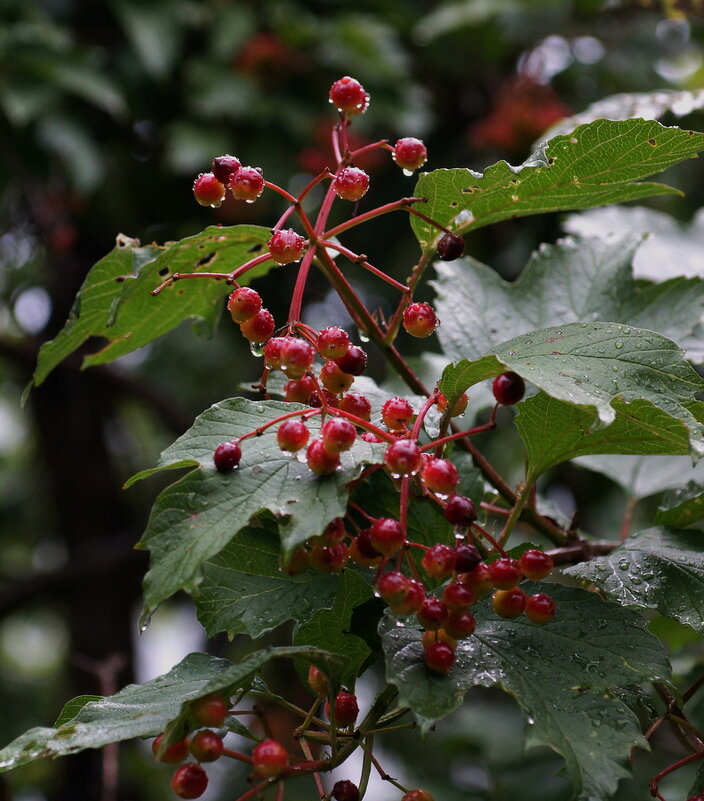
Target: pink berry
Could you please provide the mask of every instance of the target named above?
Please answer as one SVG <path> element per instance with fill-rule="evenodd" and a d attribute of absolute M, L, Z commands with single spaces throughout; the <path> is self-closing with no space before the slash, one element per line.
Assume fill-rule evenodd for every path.
<path fill-rule="evenodd" d="M 379 443 L 383 441 L 380 437 L 372 432 L 365 431 L 360 435 L 360 439 L 364 440 L 365 442 L 372 443 Z"/>
<path fill-rule="evenodd" d="M 426 665 L 433 671 L 442 674 L 447 674 L 451 669 L 455 660 L 455 651 L 446 643 L 439 640 L 431 643 L 425 648 L 424 655 Z"/>
<path fill-rule="evenodd" d="M 456 553 L 454 549 L 449 546 L 442 544 L 437 544 L 430 547 L 425 553 L 421 561 L 422 568 L 431 576 L 435 578 L 446 578 L 454 572 L 456 564 Z"/>
<path fill-rule="evenodd" d="M 302 339 L 294 337 L 289 337 L 281 346 L 280 353 L 281 369 L 294 380 L 302 378 L 311 367 L 315 357 L 315 350 L 309 343 Z"/>
<path fill-rule="evenodd" d="M 413 137 L 406 137 L 398 140 L 394 146 L 393 153 L 394 160 L 398 166 L 407 171 L 415 171 L 427 161 L 427 148 L 421 140 Z"/>
<path fill-rule="evenodd" d="M 451 233 L 446 233 L 439 241 L 437 247 L 437 253 L 442 260 L 451 261 L 461 257 L 465 251 L 465 239 L 459 235 Z"/>
<path fill-rule="evenodd" d="M 249 202 L 253 202 L 262 194 L 264 187 L 264 179 L 262 173 L 256 168 L 246 166 L 240 168 L 237 172 L 232 175 L 230 180 L 229 187 L 235 199 L 244 200 Z"/>
<path fill-rule="evenodd" d="M 268 241 L 267 246 L 272 257 L 278 264 L 288 264 L 297 261 L 301 258 L 306 242 L 305 238 L 290 228 L 289 229 L 281 230 L 275 232 Z"/>
<path fill-rule="evenodd" d="M 256 315 L 241 323 L 240 328 L 244 337 L 250 341 L 256 343 L 261 343 L 265 342 L 273 335 L 275 328 L 275 322 L 273 317 L 267 309 L 262 308 Z"/>
<path fill-rule="evenodd" d="M 447 501 L 444 511 L 444 515 L 447 521 L 455 526 L 466 527 L 470 526 L 477 518 L 476 509 L 473 502 L 470 498 L 460 495 L 452 495 Z"/>
<path fill-rule="evenodd" d="M 327 450 L 322 439 L 315 439 L 308 447 L 306 453 L 306 461 L 310 469 L 318 475 L 324 476 L 335 472 L 340 465 L 340 459 L 339 454 L 331 454 Z"/>
<path fill-rule="evenodd" d="M 284 746 L 276 740 L 269 739 L 261 742 L 252 750 L 252 765 L 255 772 L 260 776 L 267 778 L 278 776 L 283 773 L 288 765 L 288 754 Z"/>
<path fill-rule="evenodd" d="M 407 306 L 403 313 L 403 326 L 406 331 L 413 336 L 420 338 L 430 336 L 438 325 L 438 321 L 433 307 L 426 303 L 414 303 Z"/>
<path fill-rule="evenodd" d="M 405 533 L 399 521 L 392 518 L 379 518 L 372 525 L 370 529 L 370 543 L 375 550 L 387 557 L 392 556 L 399 551 L 406 541 Z"/>
<path fill-rule="evenodd" d="M 221 182 L 211 173 L 205 173 L 199 175 L 195 180 L 193 186 L 194 197 L 199 204 L 203 206 L 220 206 L 225 196 L 225 188 Z"/>
<path fill-rule="evenodd" d="M 208 783 L 208 778 L 206 772 L 198 765 L 192 762 L 181 766 L 175 772 L 172 777 L 171 782 L 172 789 L 180 798 L 191 799 L 200 797 L 206 790 Z"/>
<path fill-rule="evenodd" d="M 345 373 L 355 376 L 359 376 L 364 372 L 367 362 L 367 354 L 362 348 L 356 345 L 350 345 L 344 355 L 334 359 L 336 365 Z"/>
<path fill-rule="evenodd" d="M 323 358 L 331 360 L 338 359 L 345 356 L 350 345 L 349 337 L 346 331 L 339 327 L 335 326 L 321 330 L 318 335 L 317 340 L 317 347 L 318 351 Z"/>
<path fill-rule="evenodd" d="M 329 453 L 336 454 L 349 450 L 353 445 L 357 437 L 357 432 L 355 426 L 350 422 L 344 419 L 334 418 L 325 422 L 321 430 L 321 436 L 325 448 Z"/>
<path fill-rule="evenodd" d="M 496 377 L 493 382 L 492 387 L 493 393 L 497 403 L 505 405 L 512 405 L 518 403 L 523 397 L 525 393 L 525 383 L 521 376 L 513 372 L 506 372 Z"/>
<path fill-rule="evenodd" d="M 355 167 L 345 167 L 338 172 L 333 181 L 334 190 L 338 197 L 345 200 L 354 201 L 360 200 L 368 191 L 370 182 L 368 174 L 364 171 Z"/>
<path fill-rule="evenodd" d="M 215 761 L 222 756 L 224 748 L 222 738 L 214 732 L 207 729 L 203 729 L 194 735 L 190 745 L 191 754 L 195 757 L 198 762 L 210 762 Z"/>
<path fill-rule="evenodd" d="M 506 590 L 515 587 L 522 578 L 522 572 L 518 561 L 509 557 L 502 557 L 497 559 L 489 565 L 489 570 L 493 584 L 497 589 Z"/>
<path fill-rule="evenodd" d="M 422 460 L 420 447 L 414 440 L 408 439 L 401 439 L 391 444 L 386 452 L 384 460 L 387 467 L 394 476 L 407 476 L 416 474 L 420 468 Z"/>
<path fill-rule="evenodd" d="M 520 556 L 519 561 L 521 571 L 526 578 L 534 581 L 538 581 L 546 577 L 552 571 L 554 564 L 552 557 L 548 554 L 542 551 L 536 549 L 532 549 L 525 552 Z"/>
<path fill-rule="evenodd" d="M 214 158 L 211 165 L 212 172 L 215 176 L 224 186 L 228 186 L 232 176 L 240 169 L 241 165 L 240 160 L 233 156 L 228 154 Z"/>
<path fill-rule="evenodd" d="M 268 368 L 273 370 L 281 368 L 282 362 L 282 348 L 289 339 L 286 337 L 272 337 L 265 344 L 263 351 L 265 362 Z"/>
<path fill-rule="evenodd" d="M 406 426 L 413 418 L 413 409 L 409 402 L 400 397 L 393 397 L 385 402 L 382 407 L 381 414 L 384 424 L 392 431 L 403 431 Z"/>
<path fill-rule="evenodd" d="M 282 451 L 296 452 L 302 449 L 308 441 L 309 435 L 309 430 L 301 420 L 293 419 L 283 421 L 277 430 L 277 442 Z"/>
<path fill-rule="evenodd" d="M 249 287 L 240 287 L 232 292 L 229 297 L 227 307 L 231 315 L 234 322 L 240 324 L 250 319 L 260 312 L 262 305 L 262 300 L 260 294 Z"/>
<path fill-rule="evenodd" d="M 311 396 L 315 391 L 316 385 L 312 376 L 304 375 L 301 379 L 288 381 L 283 387 L 284 397 L 287 402 L 294 402 L 309 405 L 309 400 Z"/>
<path fill-rule="evenodd" d="M 371 418 L 371 413 L 372 409 L 370 401 L 362 394 L 349 392 L 343 396 L 339 403 L 339 408 L 344 411 L 364 421 L 369 421 Z"/>
<path fill-rule="evenodd" d="M 348 76 L 346 76 L 332 83 L 329 93 L 330 102 L 342 112 L 349 114 L 360 114 L 365 112 L 369 103 L 369 95 L 357 80 Z"/>
<path fill-rule="evenodd" d="M 237 441 L 231 441 L 220 444 L 215 450 L 213 456 L 213 461 L 216 469 L 220 472 L 227 472 L 237 467 L 241 459 L 242 453 L 240 445 Z"/>
<path fill-rule="evenodd" d="M 549 622 L 554 618 L 557 611 L 557 605 L 552 597 L 544 593 L 538 593 L 527 597 L 524 611 L 526 616 L 533 622 L 541 625 Z"/>
<path fill-rule="evenodd" d="M 451 494 L 455 489 L 459 481 L 459 473 L 456 467 L 451 461 L 444 459 L 433 458 L 425 462 L 421 470 L 421 481 L 427 490 L 447 496 Z"/>
<path fill-rule="evenodd" d="M 325 388 L 336 396 L 345 392 L 350 388 L 354 381 L 355 377 L 342 371 L 335 362 L 327 361 L 320 370 L 319 377 L 320 381 Z"/>

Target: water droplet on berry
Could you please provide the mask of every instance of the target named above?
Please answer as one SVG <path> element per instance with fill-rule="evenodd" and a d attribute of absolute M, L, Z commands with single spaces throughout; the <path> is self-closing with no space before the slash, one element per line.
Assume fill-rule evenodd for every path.
<path fill-rule="evenodd" d="M 252 204 L 256 201 L 253 199 L 247 199 L 244 201 L 248 204 Z"/>
<path fill-rule="evenodd" d="M 405 177 L 411 177 L 414 175 L 414 171 L 413 170 L 409 170 L 404 168 L 402 171 Z"/>

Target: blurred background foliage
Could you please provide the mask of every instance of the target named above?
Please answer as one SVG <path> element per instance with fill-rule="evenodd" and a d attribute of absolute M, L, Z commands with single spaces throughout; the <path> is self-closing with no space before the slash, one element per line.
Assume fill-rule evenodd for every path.
<path fill-rule="evenodd" d="M 202 409 L 256 378 L 257 365 L 231 326 L 224 325 L 210 342 L 180 331 L 110 366 L 79 372 L 79 360 L 70 359 L 20 408 L 40 344 L 59 331 L 88 268 L 112 247 L 117 232 L 158 243 L 195 233 L 211 222 L 269 224 L 281 211 L 280 200 L 269 192 L 254 206 L 228 201 L 218 210 L 202 209 L 192 201 L 191 183 L 216 155 L 232 152 L 282 185 L 293 189 L 330 162 L 328 135 L 334 115 L 326 100 L 330 84 L 345 73 L 357 77 L 372 95 L 371 109 L 352 129 L 359 142 L 413 135 L 424 139 L 431 153 L 428 168 L 467 166 L 480 170 L 500 158 L 522 163 L 541 134 L 557 120 L 613 93 L 702 87 L 704 75 L 704 11 L 699 0 L 435 0 L 148 0 L 4 0 L 0 5 L 0 696 L 0 740 L 5 743 L 32 725 L 51 725 L 66 698 L 83 693 L 109 693 L 131 680 L 145 680 L 167 669 L 187 651 L 206 647 L 185 598 L 158 612 L 149 635 L 135 636 L 145 555 L 133 551 L 158 488 L 156 480 L 124 493 L 119 487 L 131 474 L 150 464 Z M 442 801 L 502 801 L 506 799 L 557 801 L 568 797 L 558 758 L 545 749 L 523 753 L 523 725 L 514 701 L 499 692 L 478 692 L 426 742 L 401 736 L 384 751 L 404 778 L 430 788 Z M 136 745 L 25 768 L 0 782 L 0 799 L 168 799 L 168 767 L 154 765 Z M 534 246 L 560 234 L 560 219 L 542 217 L 499 224 L 471 235 L 470 252 L 508 277 L 516 277 Z M 580 509 L 596 525 L 623 513 L 624 493 L 604 477 L 571 469 L 552 475 L 552 496 Z M 404 215 L 394 215 L 350 236 L 350 244 L 402 279 L 417 251 Z M 360 164 L 373 173 L 369 206 L 410 193 L 413 186 L 382 153 Z M 669 179 L 687 195 L 652 203 L 687 222 L 704 202 L 701 174 L 686 165 Z M 655 620 L 673 650 L 679 676 L 691 672 L 697 647 L 677 626 Z M 659 762 L 638 757 L 635 782 L 624 782 L 619 800 L 643 799 L 643 779 L 664 765 L 673 744 L 663 737 Z M 322 284 L 313 285 L 306 314 L 312 324 L 338 322 L 340 309 Z M 291 277 L 279 273 L 258 287 L 275 315 L 287 306 Z M 361 277 L 359 287 L 371 305 L 390 309 L 385 286 Z M 520 469 L 521 449 L 511 439 L 498 458 L 509 474 Z M 236 657 L 252 646 L 239 640 L 208 643 L 212 652 Z M 216 780 L 205 798 L 231 797 Z M 684 798 L 687 778 L 675 778 L 672 786 Z M 702 115 L 677 122 L 702 129 Z M 372 352 L 372 373 L 378 377 L 382 366 Z M 102 792 L 100 778 L 120 773 Z"/>

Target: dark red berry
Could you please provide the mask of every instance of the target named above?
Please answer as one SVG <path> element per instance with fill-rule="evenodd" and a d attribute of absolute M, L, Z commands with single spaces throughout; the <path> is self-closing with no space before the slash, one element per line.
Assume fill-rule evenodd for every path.
<path fill-rule="evenodd" d="M 213 459 L 215 467 L 219 472 L 227 472 L 237 467 L 241 459 L 242 453 L 239 443 L 235 441 L 231 441 L 220 444 L 215 450 L 213 455 Z"/>
<path fill-rule="evenodd" d="M 214 158 L 211 165 L 211 171 L 215 176 L 224 186 L 228 186 L 232 176 L 240 169 L 241 165 L 240 160 L 233 156 L 228 154 Z"/>
<path fill-rule="evenodd" d="M 198 699 L 191 704 L 191 714 L 195 721 L 202 726 L 217 727 L 221 726 L 228 712 L 229 708 L 227 700 L 218 694 L 212 694 Z"/>
<path fill-rule="evenodd" d="M 190 745 L 190 751 L 197 761 L 202 762 L 210 762 L 215 761 L 222 756 L 224 748 L 222 738 L 214 732 L 207 729 L 203 729 L 195 734 Z"/>
<path fill-rule="evenodd" d="M 174 773 L 171 780 L 171 785 L 173 790 L 180 798 L 191 799 L 200 797 L 206 790 L 208 783 L 208 778 L 206 772 L 198 765 L 194 763 L 188 763 L 179 767 Z"/>
<path fill-rule="evenodd" d="M 455 651 L 446 643 L 439 640 L 429 644 L 424 651 L 424 656 L 426 664 L 432 671 L 442 674 L 447 674 L 451 669 L 455 660 Z"/>
<path fill-rule="evenodd" d="M 544 624 L 549 622 L 554 618 L 557 611 L 557 605 L 552 597 L 544 593 L 538 593 L 528 597 L 525 606 L 525 615 L 533 622 L 539 624 Z"/>
<path fill-rule="evenodd" d="M 420 338 L 427 337 L 433 333 L 438 324 L 438 321 L 433 307 L 426 303 L 412 303 L 403 311 L 403 326 L 406 331 L 413 336 Z"/>
<path fill-rule="evenodd" d="M 495 587 L 502 590 L 509 589 L 516 586 L 522 578 L 522 574 L 519 562 L 509 557 L 502 557 L 489 564 L 490 576 Z"/>
<path fill-rule="evenodd" d="M 267 309 L 262 308 L 258 313 L 241 324 L 240 327 L 242 333 L 245 338 L 254 343 L 264 343 L 273 335 L 275 328 L 275 322 L 273 317 Z"/>
<path fill-rule="evenodd" d="M 327 681 L 324 673 L 320 669 L 313 665 L 310 665 L 308 673 L 308 684 L 315 693 L 319 695 L 327 692 Z"/>
<path fill-rule="evenodd" d="M 341 111 L 350 114 L 360 114 L 365 112 L 369 103 L 369 95 L 357 80 L 348 76 L 346 76 L 332 83 L 329 93 L 330 102 Z"/>
<path fill-rule="evenodd" d="M 459 235 L 451 233 L 446 233 L 438 242 L 437 249 L 437 253 L 442 260 L 451 261 L 463 256 L 465 251 L 465 241 L 463 237 Z"/>
<path fill-rule="evenodd" d="M 317 340 L 317 347 L 318 351 L 323 358 L 331 360 L 339 359 L 345 356 L 350 346 L 349 336 L 345 330 L 339 327 L 334 326 L 321 330 L 318 335 Z"/>
<path fill-rule="evenodd" d="M 427 596 L 424 600 L 417 614 L 417 618 L 421 625 L 426 629 L 435 630 L 443 627 L 448 617 L 449 612 L 445 603 L 435 596 Z"/>
<path fill-rule="evenodd" d="M 331 408 L 337 408 L 339 405 L 338 397 L 326 388 L 324 388 L 311 394 L 307 402 L 310 407 L 321 408 L 323 405 L 323 400 L 326 407 Z"/>
<path fill-rule="evenodd" d="M 455 548 L 456 559 L 455 566 L 456 573 L 466 573 L 475 569 L 481 563 L 481 555 L 476 546 L 466 543 L 460 543 Z"/>
<path fill-rule="evenodd" d="M 409 402 L 400 397 L 393 397 L 385 402 L 382 407 L 381 414 L 384 424 L 392 431 L 402 431 L 413 418 L 413 409 Z"/>
<path fill-rule="evenodd" d="M 282 744 L 272 738 L 261 742 L 252 750 L 252 766 L 256 774 L 266 778 L 278 776 L 283 773 L 288 765 L 288 753 Z"/>
<path fill-rule="evenodd" d="M 310 376 L 303 376 L 301 379 L 288 381 L 283 388 L 285 400 L 289 402 L 294 402 L 309 405 L 309 400 L 311 396 L 315 391 L 315 380 Z"/>
<path fill-rule="evenodd" d="M 309 432 L 306 426 L 301 420 L 293 419 L 283 421 L 277 431 L 277 442 L 282 451 L 296 452 L 302 449 L 307 443 L 309 436 Z"/>
<path fill-rule="evenodd" d="M 358 201 L 365 195 L 369 188 L 370 181 L 367 173 L 359 168 L 353 167 L 345 167 L 338 172 L 333 181 L 333 188 L 338 197 L 345 200 L 354 201 Z"/>
<path fill-rule="evenodd" d="M 376 581 L 376 589 L 382 599 L 391 605 L 398 603 L 404 600 L 408 594 L 410 586 L 410 579 L 399 572 L 392 571 L 382 574 Z"/>
<path fill-rule="evenodd" d="M 427 161 L 427 148 L 421 140 L 413 137 L 406 137 L 398 140 L 394 146 L 393 151 L 393 158 L 397 165 L 403 169 L 410 172 L 415 171 Z"/>
<path fill-rule="evenodd" d="M 538 581 L 546 577 L 552 571 L 554 564 L 552 557 L 548 554 L 534 548 L 523 553 L 519 559 L 519 564 L 522 572 L 525 577 L 534 581 Z"/>
<path fill-rule="evenodd" d="M 262 309 L 262 300 L 260 294 L 249 287 L 240 287 L 232 292 L 229 297 L 227 307 L 231 315 L 234 322 L 240 324 L 254 317 Z"/>
<path fill-rule="evenodd" d="M 293 337 L 288 337 L 285 342 L 281 344 L 280 355 L 281 369 L 295 381 L 303 377 L 312 365 L 315 357 L 315 350 L 309 343 L 302 339 Z"/>
<path fill-rule="evenodd" d="M 355 426 L 350 422 L 344 419 L 338 418 L 334 418 L 325 422 L 321 430 L 321 436 L 325 447 L 330 453 L 337 454 L 349 450 L 353 445 L 357 437 L 357 432 Z"/>
<path fill-rule="evenodd" d="M 447 521 L 455 526 L 464 527 L 470 526 L 477 518 L 476 509 L 472 500 L 466 496 L 456 495 L 452 495 L 447 501 L 444 511 L 444 515 Z"/>
<path fill-rule="evenodd" d="M 327 525 L 321 537 L 322 542 L 327 545 L 332 545 L 337 544 L 343 541 L 347 535 L 343 518 L 335 518 Z"/>
<path fill-rule="evenodd" d="M 392 518 L 379 518 L 372 524 L 369 535 L 371 544 L 374 549 L 385 556 L 389 557 L 397 553 L 404 544 L 406 540 L 405 533 L 399 521 Z"/>
<path fill-rule="evenodd" d="M 462 393 L 453 406 L 450 417 L 454 417 L 462 415 L 465 411 L 469 402 L 468 394 Z M 444 414 L 448 407 L 448 398 L 442 393 L 438 393 L 437 400 L 437 407 L 440 412 Z"/>
<path fill-rule="evenodd" d="M 421 565 L 428 574 L 435 578 L 445 578 L 449 576 L 454 572 L 456 563 L 456 555 L 455 551 L 452 547 L 442 544 L 437 544 L 428 548 L 421 561 Z"/>
<path fill-rule="evenodd" d="M 483 596 L 489 593 L 493 587 L 493 584 L 488 564 L 480 562 L 474 569 L 461 573 L 458 579 L 471 588 L 477 597 Z"/>
<path fill-rule="evenodd" d="M 367 362 L 367 354 L 360 346 L 354 345 L 350 345 L 344 355 L 334 359 L 337 366 L 345 373 L 355 376 L 359 376 L 364 372 Z"/>
<path fill-rule="evenodd" d="M 203 206 L 211 206 L 215 207 L 220 206 L 225 196 L 225 186 L 211 173 L 199 174 L 195 180 L 193 186 L 194 197 L 199 204 Z"/>
<path fill-rule="evenodd" d="M 493 393 L 497 402 L 504 405 L 512 405 L 519 402 L 523 397 L 525 393 L 525 382 L 516 372 L 506 372 L 496 377 L 493 382 L 492 387 Z"/>
<path fill-rule="evenodd" d="M 349 392 L 343 396 L 339 403 L 339 408 L 344 411 L 364 421 L 369 421 L 371 417 L 372 406 L 370 402 L 365 396 L 358 393 Z"/>
<path fill-rule="evenodd" d="M 181 762 L 187 758 L 189 750 L 189 742 L 188 737 L 176 742 L 164 750 L 160 756 L 159 753 L 165 735 L 161 732 L 153 741 L 151 745 L 153 756 L 159 761 L 172 764 Z"/>
<path fill-rule="evenodd" d="M 354 381 L 355 377 L 342 371 L 334 361 L 327 361 L 320 370 L 319 377 L 320 381 L 326 389 L 335 395 L 338 395 L 348 390 Z"/>
<path fill-rule="evenodd" d="M 421 465 L 421 451 L 419 445 L 414 440 L 408 439 L 401 439 L 391 444 L 387 451 L 384 458 L 385 464 L 394 477 L 413 475 L 417 473 Z"/>
<path fill-rule="evenodd" d="M 432 458 L 424 463 L 421 470 L 421 480 L 426 489 L 446 496 L 453 493 L 459 481 L 459 473 L 456 467 L 451 461 L 444 459 Z"/>
<path fill-rule="evenodd" d="M 262 173 L 256 168 L 246 166 L 240 168 L 237 172 L 233 174 L 230 180 L 229 187 L 234 198 L 250 202 L 254 202 L 262 193 L 264 188 L 264 179 Z"/>
<path fill-rule="evenodd" d="M 327 574 L 337 573 L 342 570 L 346 563 L 349 556 L 349 551 L 348 546 L 344 543 L 339 543 L 334 545 L 323 545 L 319 544 L 314 546 L 310 553 L 310 564 L 317 572 Z"/>
<path fill-rule="evenodd" d="M 336 725 L 340 728 L 347 728 L 355 723 L 359 713 L 359 708 L 356 696 L 341 689 L 336 696 L 334 704 L 334 714 Z M 325 710 L 327 716 L 331 718 L 329 703 L 326 703 Z"/>
<path fill-rule="evenodd" d="M 451 611 L 445 623 L 444 628 L 448 635 L 456 639 L 463 639 L 468 637 L 475 632 L 476 622 L 474 617 L 469 611 L 459 612 L 453 612 Z"/>
<path fill-rule="evenodd" d="M 492 596 L 492 607 L 497 614 L 502 617 L 511 619 L 519 616 L 524 610 L 526 606 L 527 596 L 520 587 L 514 587 L 510 589 L 500 589 L 495 591 Z"/>
<path fill-rule="evenodd" d="M 451 612 L 464 612 L 474 602 L 475 598 L 474 594 L 469 586 L 459 581 L 455 581 L 447 585 L 443 590 L 443 601 Z"/>
<path fill-rule="evenodd" d="M 297 261 L 301 258 L 306 242 L 305 238 L 290 228 L 277 231 L 272 235 L 267 244 L 269 252 L 273 259 L 279 264 L 288 264 Z"/>
<path fill-rule="evenodd" d="M 374 566 L 380 562 L 382 555 L 374 549 L 371 543 L 370 533 L 370 529 L 364 529 L 354 538 L 350 544 L 350 558 L 361 566 L 366 567 Z"/>
<path fill-rule="evenodd" d="M 358 787 L 352 782 L 348 780 L 342 780 L 335 783 L 332 789 L 331 796 L 336 801 L 359 801 L 360 795 Z"/>

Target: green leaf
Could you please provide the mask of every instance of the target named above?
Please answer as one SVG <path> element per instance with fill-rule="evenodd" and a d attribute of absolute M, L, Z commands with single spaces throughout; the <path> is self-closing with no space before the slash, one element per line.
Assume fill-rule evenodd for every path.
<path fill-rule="evenodd" d="M 493 353 L 475 361 L 464 360 L 446 367 L 439 387 L 451 403 L 464 391 L 478 381 L 495 376 L 506 370 L 514 371 L 554 398 L 582 407 L 595 409 L 594 428 L 614 423 L 617 413 L 614 402 L 628 404 L 641 398 L 668 415 L 685 423 L 689 433 L 690 451 L 695 458 L 704 454 L 702 426 L 688 406 L 704 387 L 704 382 L 682 357 L 682 352 L 673 342 L 654 332 L 613 323 L 575 323 L 531 332 L 508 341 L 494 349 Z"/>
<path fill-rule="evenodd" d="M 138 546 L 151 551 L 151 565 L 144 584 L 145 616 L 149 615 L 162 601 L 181 588 L 193 592 L 200 582 L 204 563 L 219 552 L 257 515 L 267 509 L 278 518 L 282 549 L 287 554 L 312 536 L 320 534 L 331 520 L 345 515 L 347 498 L 346 486 L 360 474 L 364 464 L 383 463 L 384 445 L 371 444 L 358 439 L 351 451 L 342 454 L 342 467 L 330 476 L 317 476 L 294 456 L 281 451 L 276 441 L 276 426 L 269 427 L 261 436 L 245 439 L 242 444 L 243 457 L 238 468 L 227 474 L 216 472 L 211 455 L 220 443 L 240 438 L 282 415 L 305 407 L 277 401 L 254 402 L 238 398 L 216 404 L 199 416 L 190 429 L 162 454 L 156 468 L 144 471 L 131 479 L 130 483 L 161 470 L 195 466 L 199 468 L 164 490 L 157 499 L 146 530 Z M 320 416 L 307 420 L 312 439 L 319 434 Z"/>
<path fill-rule="evenodd" d="M 620 93 L 599 100 L 580 113 L 563 119 L 545 133 L 540 139 L 544 140 L 570 133 L 578 126 L 598 119 L 619 120 L 638 118 L 650 120 L 657 119 L 670 112 L 679 117 L 687 115 L 693 111 L 704 107 L 704 90 L 669 90 L 660 89 L 646 93 Z"/>
<path fill-rule="evenodd" d="M 223 281 L 204 279 L 183 280 L 170 285 L 155 298 L 150 292 L 174 272 L 229 272 L 245 262 L 262 249 L 270 234 L 269 229 L 245 225 L 228 227 L 211 226 L 200 233 L 163 247 L 140 247 L 138 240 L 119 236 L 116 248 L 94 266 L 83 283 L 68 320 L 56 338 L 42 347 L 34 377 L 34 385 L 39 385 L 56 365 L 92 336 L 103 337 L 109 341 L 99 352 L 84 357 L 83 367 L 109 362 L 135 350 L 165 334 L 187 319 L 195 318 L 203 322 L 203 330 L 213 329 L 221 310 L 223 297 L 232 289 Z M 246 274 L 244 283 L 265 273 L 272 265 L 264 264 Z"/>
<path fill-rule="evenodd" d="M 677 278 L 654 285 L 634 281 L 631 264 L 644 242 L 640 236 L 622 235 L 607 240 L 593 236 L 582 238 L 568 237 L 552 245 L 542 245 L 531 257 L 519 278 L 513 283 L 505 282 L 493 270 L 470 258 L 435 263 L 438 280 L 432 283 L 436 291 L 435 307 L 443 324 L 436 330 L 444 352 L 449 359 L 478 358 L 502 342 L 535 329 L 575 322 L 591 322 L 596 319 L 623 323 L 656 331 L 679 343 L 691 334 L 700 323 L 704 301 L 704 280 Z"/>
<path fill-rule="evenodd" d="M 198 618 L 210 638 L 223 630 L 231 637 L 242 632 L 256 639 L 289 620 L 307 621 L 322 609 L 330 609 L 335 602 L 339 577 L 323 574 L 310 570 L 300 575 L 289 577 L 280 570 L 280 543 L 274 526 L 268 525 L 260 528 L 245 527 L 223 550 L 203 564 L 203 578 L 196 600 Z"/>
<path fill-rule="evenodd" d="M 331 671 L 331 676 L 335 684 L 342 684 L 349 688 L 353 688 L 357 676 L 372 652 L 364 640 L 350 632 L 354 610 L 374 597 L 373 590 L 368 582 L 353 570 L 344 570 L 339 579 L 337 595 L 332 610 L 321 609 L 305 623 L 299 627 L 293 639 L 294 644 L 314 646 L 342 657 L 339 666 Z"/>
<path fill-rule="evenodd" d="M 640 609 L 656 609 L 663 615 L 674 619 L 700 633 L 704 632 L 704 544 L 701 531 L 683 531 L 658 527 L 645 530 L 631 536 L 610 554 L 566 569 L 566 573 L 595 585 L 610 598 L 627 608 Z"/>
<path fill-rule="evenodd" d="M 675 528 L 684 528 L 704 518 L 704 484 L 690 480 L 684 487 L 668 492 L 664 497 L 659 507 L 654 519 L 655 524 L 669 526 Z"/>
<path fill-rule="evenodd" d="M 556 211 L 588 208 L 652 196 L 677 193 L 675 189 L 656 183 L 637 183 L 640 179 L 654 174 L 695 155 L 704 148 L 704 135 L 663 126 L 654 121 L 636 120 L 617 121 L 597 120 L 578 127 L 569 135 L 556 137 L 541 147 L 521 166 L 513 167 L 504 161 L 491 165 L 483 174 L 467 169 L 444 169 L 422 174 L 414 190 L 414 197 L 427 198 L 427 203 L 417 203 L 416 208 L 437 222 L 463 233 L 509 218 Z M 438 237 L 437 229 L 417 217 L 412 217 L 412 227 L 423 249 L 430 248 Z"/>
<path fill-rule="evenodd" d="M 59 728 L 66 723 L 73 719 L 88 702 L 100 701 L 103 697 L 95 695 L 82 695 L 72 699 L 65 704 L 54 724 L 54 728 Z"/>
<path fill-rule="evenodd" d="M 524 617 L 508 620 L 497 618 L 486 601 L 476 607 L 477 625 L 476 634 L 458 645 L 455 665 L 447 676 L 434 675 L 425 667 L 420 631 L 412 625 L 399 625 L 392 615 L 385 616 L 380 627 L 387 664 L 387 679 L 399 688 L 399 705 L 409 705 L 424 729 L 459 706 L 471 686 L 498 686 L 515 696 L 528 723 L 528 744 L 549 746 L 565 757 L 565 769 L 575 788 L 575 798 L 592 801 L 606 801 L 615 790 L 619 779 L 627 775 L 625 765 L 633 746 L 646 747 L 637 718 L 617 694 L 619 688 L 647 680 L 668 680 L 670 671 L 664 647 L 644 629 L 642 618 L 581 590 L 553 585 L 549 589 L 559 606 L 557 617 L 546 626 L 534 626 Z M 545 585 L 527 584 L 526 592 L 545 590 Z"/>

